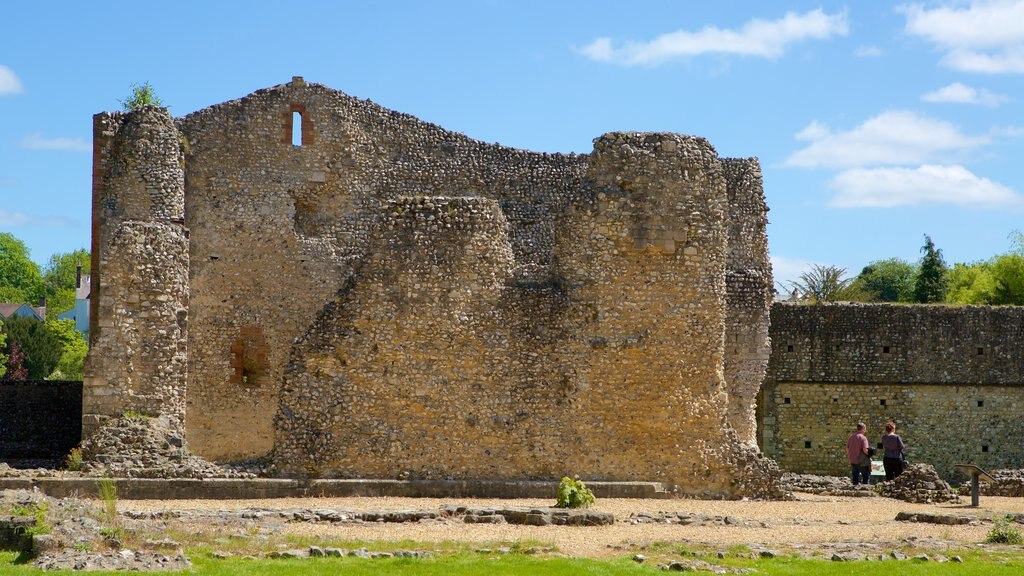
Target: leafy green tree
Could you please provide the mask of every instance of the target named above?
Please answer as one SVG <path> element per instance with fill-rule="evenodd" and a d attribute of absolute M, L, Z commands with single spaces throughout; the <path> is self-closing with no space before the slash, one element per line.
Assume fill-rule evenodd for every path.
<path fill-rule="evenodd" d="M 995 257 L 991 264 L 991 271 L 996 283 L 995 297 L 992 302 L 993 304 L 1024 305 L 1024 254 L 1016 253 L 1009 253 Z"/>
<path fill-rule="evenodd" d="M 37 305 L 39 297 L 43 295 L 43 287 L 42 277 L 39 266 L 30 258 L 28 249 L 23 242 L 9 233 L 0 233 L 0 289 L 4 289 L 0 295 L 5 297 L 2 301 Z"/>
<path fill-rule="evenodd" d="M 944 301 L 946 293 L 946 282 L 947 266 L 944 260 L 940 249 L 936 249 L 930 236 L 925 235 L 925 243 L 921 250 L 923 255 L 915 281 L 914 292 L 914 301 L 921 303 L 932 303 Z"/>
<path fill-rule="evenodd" d="M 970 305 L 986 305 L 994 303 L 997 296 L 998 282 L 993 274 L 990 262 L 977 262 L 972 264 L 956 263 L 947 274 L 948 281 L 946 301 L 953 304 Z"/>
<path fill-rule="evenodd" d="M 81 380 L 83 376 L 84 360 L 88 350 L 88 345 L 81 333 L 76 330 L 74 321 L 67 319 L 58 319 L 54 317 L 46 321 L 47 329 L 61 342 L 62 352 L 56 368 L 45 378 L 49 380 Z"/>
<path fill-rule="evenodd" d="M 52 255 L 43 273 L 44 288 L 47 298 L 47 310 L 56 314 L 72 309 L 75 303 L 75 294 L 77 266 L 82 265 L 82 275 L 90 274 L 91 260 L 89 251 L 83 248 L 69 253 L 60 253 Z"/>
<path fill-rule="evenodd" d="M 126 112 L 136 110 L 145 106 L 154 106 L 163 107 L 164 105 L 161 99 L 156 95 L 154 90 L 148 81 L 141 84 L 134 83 L 131 85 L 132 91 L 131 95 L 126 99 L 118 101 Z"/>
<path fill-rule="evenodd" d="M 838 266 L 813 264 L 810 270 L 801 274 L 799 280 L 790 283 L 790 288 L 797 291 L 812 303 L 829 302 L 843 300 L 856 300 L 864 297 L 865 295 L 852 286 L 853 278 L 844 278 L 847 269 Z"/>
<path fill-rule="evenodd" d="M 874 261 L 865 266 L 854 282 L 865 291 L 872 295 L 872 300 L 882 302 L 909 302 L 913 300 L 914 286 L 917 269 L 915 265 L 898 258 L 891 258 L 883 260 Z"/>
<path fill-rule="evenodd" d="M 27 378 L 33 380 L 42 380 L 52 372 L 59 362 L 62 352 L 62 345 L 60 341 L 47 327 L 45 323 L 30 317 L 15 317 L 4 320 L 4 330 L 7 336 L 7 353 L 11 358 L 8 364 L 13 363 L 15 355 L 15 344 L 24 354 L 24 366 L 27 370 Z M 9 370 L 8 376 L 12 376 Z"/>

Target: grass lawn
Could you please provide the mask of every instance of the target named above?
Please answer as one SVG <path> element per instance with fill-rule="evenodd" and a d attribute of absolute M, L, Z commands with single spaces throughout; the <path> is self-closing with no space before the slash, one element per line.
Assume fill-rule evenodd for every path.
<path fill-rule="evenodd" d="M 531 556 L 518 554 L 488 555 L 461 553 L 426 559 L 393 558 L 385 559 L 332 558 L 314 559 L 268 559 L 256 560 L 239 558 L 215 559 L 202 552 L 191 553 L 194 567 L 192 573 L 218 576 L 241 575 L 410 575 L 465 576 L 518 575 L 583 575 L 607 576 L 661 573 L 653 563 L 640 565 L 625 557 L 598 560 Z M 718 562 L 732 568 L 753 568 L 758 575 L 811 575 L 862 576 L 867 573 L 878 572 L 900 575 L 942 576 L 951 575 L 1010 576 L 1024 573 L 1024 553 L 1009 554 L 965 555 L 966 563 L 940 563 L 910 560 L 904 561 L 837 562 L 779 557 L 771 559 L 728 558 Z M 45 574 L 19 562 L 17 553 L 0 551 L 0 575 Z M 117 572 L 89 572 L 87 574 L 121 574 Z"/>

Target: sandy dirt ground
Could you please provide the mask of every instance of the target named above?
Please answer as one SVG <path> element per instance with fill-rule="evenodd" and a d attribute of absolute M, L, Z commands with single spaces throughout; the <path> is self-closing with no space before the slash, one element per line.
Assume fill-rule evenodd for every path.
<path fill-rule="evenodd" d="M 614 513 L 616 520 L 613 526 L 595 527 L 531 526 L 463 524 L 456 522 L 438 524 L 350 523 L 337 524 L 296 522 L 280 525 L 283 533 L 321 537 L 325 542 L 367 540 L 434 542 L 455 541 L 486 545 L 524 541 L 553 546 L 566 555 L 594 557 L 622 553 L 622 547 L 634 548 L 655 543 L 683 544 L 725 548 L 736 545 L 794 548 L 830 544 L 863 542 L 883 546 L 899 546 L 909 538 L 936 546 L 970 547 L 983 541 L 991 526 L 990 522 L 954 526 L 895 521 L 898 512 L 910 512 L 968 516 L 987 521 L 998 515 L 1024 513 L 1024 498 L 982 497 L 979 508 L 970 507 L 968 497 L 959 504 L 913 504 L 881 497 L 860 498 L 798 494 L 795 501 L 729 501 L 600 499 L 593 509 Z M 552 506 L 551 500 L 416 499 L 408 498 L 318 498 L 312 499 L 232 500 L 119 501 L 120 511 L 268 509 L 297 508 L 349 511 L 382 510 L 435 510 L 446 503 L 479 506 Z M 631 513 L 664 511 L 730 517 L 729 526 L 690 526 L 655 524 L 633 524 L 628 521 Z"/>

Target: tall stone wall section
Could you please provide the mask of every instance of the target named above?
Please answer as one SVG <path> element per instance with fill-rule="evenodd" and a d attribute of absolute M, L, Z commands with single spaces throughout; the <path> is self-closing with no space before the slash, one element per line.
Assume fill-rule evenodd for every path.
<path fill-rule="evenodd" d="M 771 332 L 773 351 L 759 406 L 761 413 L 760 441 L 765 454 L 778 460 L 784 469 L 800 472 L 844 474 L 849 470 L 845 458 L 845 441 L 857 421 L 865 421 L 872 444 L 880 442 L 886 420 L 893 420 L 906 444 L 909 461 L 932 463 L 945 478 L 959 478 L 953 465 L 968 462 L 989 469 L 1024 467 L 1023 424 L 1019 416 L 1024 405 L 1024 359 L 1019 352 L 1024 344 L 1024 307 L 962 307 L 832 304 L 812 306 L 777 303 L 772 309 Z"/>
<path fill-rule="evenodd" d="M 767 206 L 764 196 L 760 164 L 756 158 L 744 159 L 722 159 L 722 167 L 726 181 L 729 216 L 728 223 L 728 253 L 726 271 L 726 319 L 724 372 L 729 398 L 727 418 L 742 442 L 755 446 L 757 429 L 755 411 L 757 396 L 766 371 L 771 351 L 769 336 L 770 309 L 773 290 L 773 279 L 767 240 Z"/>
<path fill-rule="evenodd" d="M 129 113 L 97 114 L 94 119 L 93 237 L 92 326 L 83 387 L 83 432 L 87 435 L 108 419 L 129 411 L 152 415 L 165 415 L 180 426 L 184 423 L 187 378 L 188 234 L 184 226 L 184 170 L 180 136 L 166 110 L 148 107 Z"/>
<path fill-rule="evenodd" d="M 685 493 L 727 497 L 776 491 L 776 470 L 733 430 L 726 378 L 727 270 L 764 270 L 764 262 L 733 259 L 730 231 L 739 218 L 763 235 L 763 201 L 756 161 L 727 168 L 703 139 L 665 134 L 609 134 L 597 140 L 592 155 L 541 154 L 484 143 L 295 77 L 292 82 L 196 112 L 174 121 L 184 165 L 183 223 L 103 214 L 100 227 L 176 224 L 180 232 L 160 235 L 175 246 L 186 230 L 185 290 L 177 291 L 179 268 L 165 287 L 169 301 L 186 306 L 177 336 L 187 336 L 188 366 L 170 364 L 185 400 L 185 429 L 190 450 L 210 459 L 230 460 L 270 455 L 280 475 L 461 478 L 555 478 L 566 472 L 607 479 L 661 479 L 678 484 Z M 97 206 L 105 206 L 117 146 L 104 140 L 127 121 L 119 115 L 102 115 L 104 126 L 96 132 L 101 161 Z M 110 364 L 95 364 L 92 374 L 107 378 L 91 393 L 124 389 L 125 369 L 115 355 Z M 117 308 L 131 296 L 127 290 L 98 312 L 98 325 L 136 316 Z M 135 280 L 108 263 L 109 284 L 128 286 Z M 94 255 L 120 247 L 105 228 Z M 130 259 L 145 260 L 146 255 L 119 248 Z M 729 211 L 733 193 L 746 207 Z"/>

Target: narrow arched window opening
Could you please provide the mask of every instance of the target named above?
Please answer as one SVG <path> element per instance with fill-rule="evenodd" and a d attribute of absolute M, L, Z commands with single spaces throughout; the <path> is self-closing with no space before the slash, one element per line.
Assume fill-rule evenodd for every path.
<path fill-rule="evenodd" d="M 302 146 L 302 113 L 298 111 L 294 111 L 292 114 L 292 144 L 295 146 Z"/>

